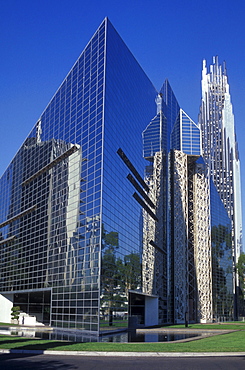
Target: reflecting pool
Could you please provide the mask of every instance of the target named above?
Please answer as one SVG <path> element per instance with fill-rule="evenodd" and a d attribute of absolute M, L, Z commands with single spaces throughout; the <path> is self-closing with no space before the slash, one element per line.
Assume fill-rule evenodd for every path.
<path fill-rule="evenodd" d="M 52 329 L 35 330 L 35 328 L 31 329 L 23 328 L 14 329 L 16 328 L 8 328 L 4 329 L 1 327 L 0 334 L 5 335 L 14 335 L 24 337 L 33 338 L 37 338 L 49 340 L 59 340 L 75 342 L 109 342 L 122 343 L 153 342 L 168 342 L 175 341 L 192 338 L 197 338 L 203 335 L 202 333 L 198 333 L 162 332 L 146 332 L 142 333 L 130 332 L 124 332 L 116 333 L 100 336 L 83 335 L 75 331 L 63 331 Z"/>

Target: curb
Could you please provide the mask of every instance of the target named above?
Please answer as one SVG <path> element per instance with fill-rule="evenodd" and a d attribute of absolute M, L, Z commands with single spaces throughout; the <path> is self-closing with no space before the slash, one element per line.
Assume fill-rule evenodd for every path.
<path fill-rule="evenodd" d="M 42 350 L 16 350 L 0 349 L 0 354 L 30 354 L 34 355 L 34 354 L 38 355 L 42 354 L 49 355 L 57 355 L 80 356 L 92 356 L 113 357 L 245 357 L 245 352 L 185 352 L 107 352 L 73 351 L 54 351 Z"/>

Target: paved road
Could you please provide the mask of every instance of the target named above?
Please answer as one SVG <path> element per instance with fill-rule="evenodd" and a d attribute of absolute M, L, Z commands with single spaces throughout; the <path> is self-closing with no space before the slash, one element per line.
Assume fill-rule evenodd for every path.
<path fill-rule="evenodd" d="M 157 357 L 121 357 L 73 356 L 52 355 L 12 354 L 0 354 L 0 370 L 26 370 L 30 369 L 45 370 L 75 370 L 79 369 L 86 370 L 113 370 L 117 369 L 136 370 L 156 370 L 160 369 L 175 370 L 245 370 L 245 357 L 203 357 L 183 358 Z"/>

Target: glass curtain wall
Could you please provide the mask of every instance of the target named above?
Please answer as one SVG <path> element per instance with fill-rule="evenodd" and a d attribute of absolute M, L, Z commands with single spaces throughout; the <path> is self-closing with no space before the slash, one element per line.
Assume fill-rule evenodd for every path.
<path fill-rule="evenodd" d="M 104 21 L 71 70 L 50 102 L 2 178 L 3 193 L 6 200 L 1 219 L 11 221 L 2 230 L 2 238 L 7 239 L 14 235 L 14 240 L 2 245 L 3 264 L 2 269 L 1 291 L 23 291 L 51 289 L 51 326 L 65 328 L 80 328 L 85 330 L 98 331 L 99 300 L 100 292 L 99 276 L 100 256 L 100 230 L 102 167 L 103 125 L 106 22 Z M 9 220 L 19 214 L 16 220 L 11 220 Z"/>
<path fill-rule="evenodd" d="M 127 326 L 128 300 L 128 291 L 141 289 L 142 232 L 142 208 L 134 198 L 135 188 L 128 179 L 128 175 L 133 173 L 117 153 L 120 148 L 143 178 L 144 160 L 142 156 L 142 145 L 141 136 L 143 129 L 155 112 L 155 99 L 157 92 L 133 56 L 110 23 L 108 21 L 107 55 L 106 68 L 104 134 L 104 148 L 102 206 L 102 226 L 101 307 L 100 314 L 101 330 L 105 330 L 109 327 L 118 327 Z"/>
<path fill-rule="evenodd" d="M 156 91 L 109 21 L 105 19 L 80 56 L 41 116 L 1 179 L 0 237 L 1 257 L 1 268 L 0 291 L 6 294 L 35 291 L 50 291 L 51 326 L 63 328 L 77 328 L 98 333 L 100 329 L 99 320 L 102 326 L 113 325 L 113 319 L 126 319 L 128 290 L 141 287 L 141 208 L 132 196 L 133 188 L 127 179 L 128 169 L 116 152 L 121 147 L 133 161 L 139 172 L 143 172 L 141 132 L 154 113 Z M 23 303 L 23 310 L 31 306 Z M 128 266 L 134 266 L 132 272 Z"/>
<path fill-rule="evenodd" d="M 211 232 L 212 254 L 212 273 L 213 307 L 214 321 L 220 321 L 233 320 L 234 316 L 234 306 L 233 283 L 233 268 L 232 245 L 232 230 L 231 221 L 225 209 L 214 184 L 213 184 L 211 180 L 210 184 L 211 206 Z"/>

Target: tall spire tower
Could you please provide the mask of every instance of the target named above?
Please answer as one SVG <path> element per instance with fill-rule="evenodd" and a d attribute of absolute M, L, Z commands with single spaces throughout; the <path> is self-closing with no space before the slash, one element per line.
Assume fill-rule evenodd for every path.
<path fill-rule="evenodd" d="M 202 135 L 202 154 L 210 169 L 210 174 L 222 201 L 232 222 L 232 235 L 234 256 L 236 263 L 240 254 L 242 243 L 242 223 L 241 200 L 240 167 L 240 163 L 238 149 L 235 132 L 234 118 L 225 63 L 220 65 L 217 56 L 213 58 L 213 63 L 208 71 L 205 60 L 203 61 L 202 80 L 201 84 L 202 90 L 202 98 L 199 119 Z"/>

